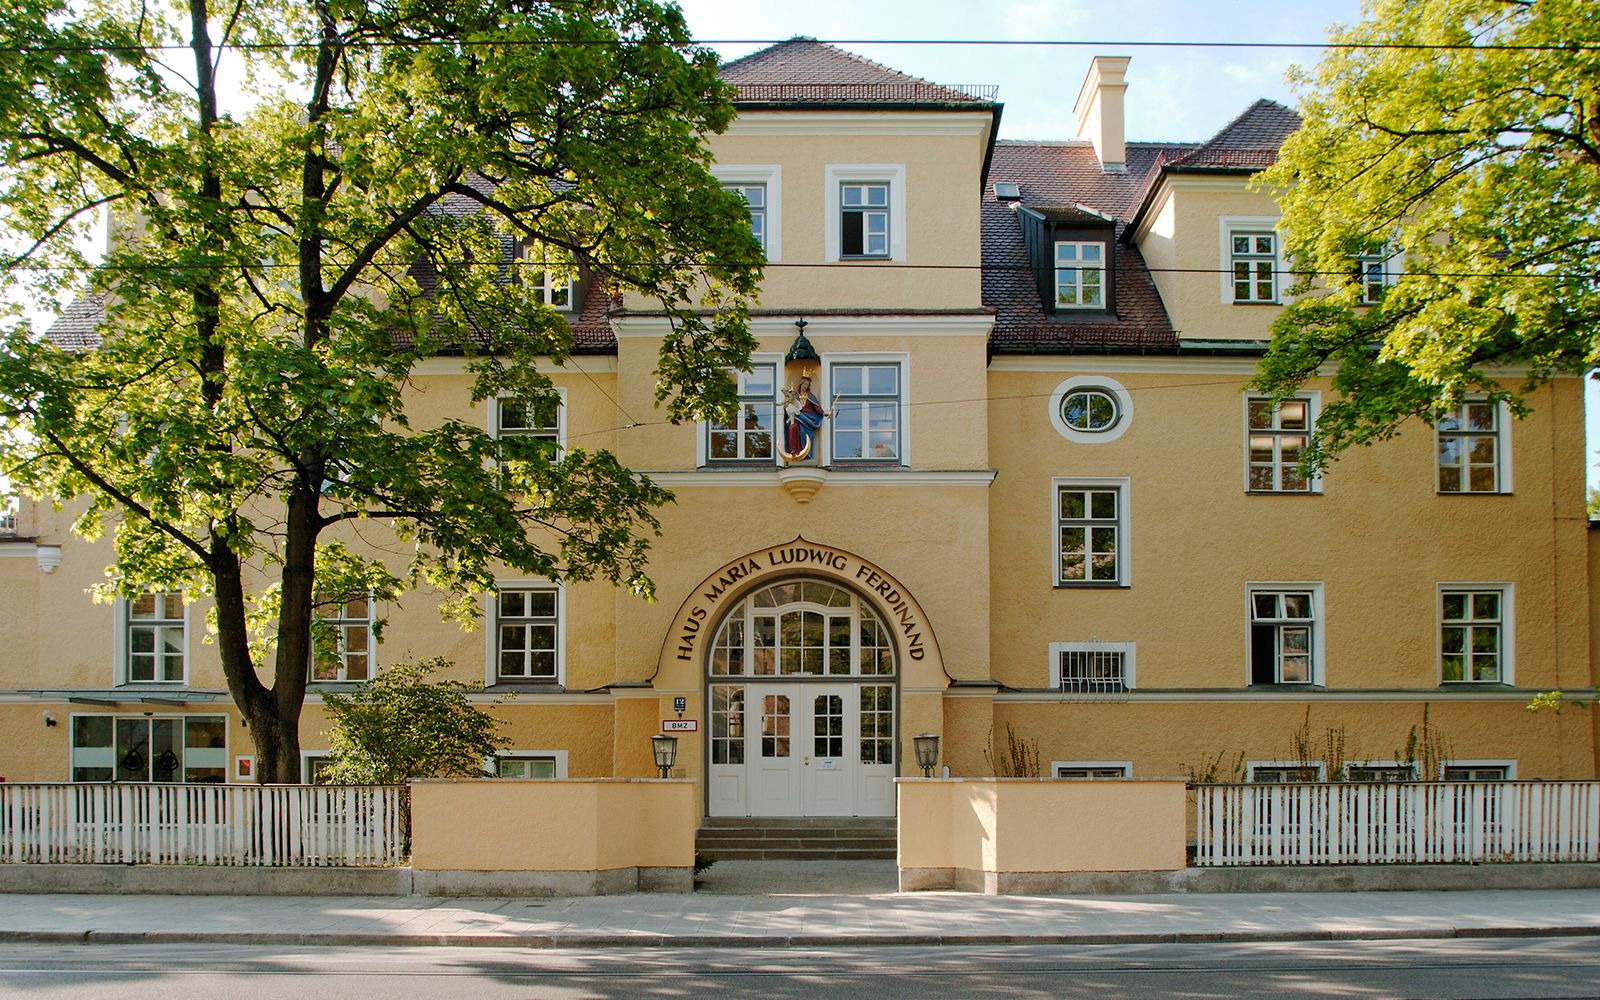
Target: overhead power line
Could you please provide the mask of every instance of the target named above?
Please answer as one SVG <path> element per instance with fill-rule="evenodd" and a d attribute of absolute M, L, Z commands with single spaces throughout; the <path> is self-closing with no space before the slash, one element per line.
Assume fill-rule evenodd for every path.
<path fill-rule="evenodd" d="M 290 262 L 249 261 L 202 263 L 156 262 L 133 264 L 49 264 L 27 261 L 0 264 L 0 271 L 145 273 L 151 272 L 204 273 L 226 270 L 299 269 L 299 264 Z M 856 261 L 833 262 L 768 262 L 763 265 L 764 270 L 799 269 L 842 269 L 858 271 L 961 271 L 1034 273 L 1031 265 L 875 263 Z M 1396 278 L 1411 276 L 1445 278 L 1505 278 L 1547 280 L 1600 281 L 1600 273 L 1577 274 L 1549 271 L 1435 271 L 1407 270 L 1392 275 Z M 1272 272 L 1277 277 L 1354 277 L 1356 264 L 1353 259 L 1350 270 L 1321 270 L 1282 268 Z M 1146 267 L 1141 270 L 1147 273 L 1233 275 L 1234 269 L 1226 267 Z M 474 264 L 486 268 L 529 268 L 541 271 L 554 269 L 547 262 L 516 260 L 497 263 L 456 261 L 435 263 Z M 696 262 L 683 262 L 686 268 L 705 266 Z"/>
<path fill-rule="evenodd" d="M 937 46 L 960 47 L 1138 49 L 1155 48 L 1205 48 L 1224 49 L 1480 51 L 1571 52 L 1600 52 L 1600 44 L 1575 41 L 1527 44 L 1491 42 L 1475 43 L 1186 40 L 1078 39 L 960 39 L 853 38 L 817 40 L 835 46 Z M 341 49 L 425 48 L 430 47 L 473 48 L 636 46 L 644 44 L 636 40 L 542 38 L 532 39 L 478 38 L 462 39 L 364 39 L 341 42 Z M 188 51 L 191 45 L 180 43 L 140 44 L 81 43 L 71 44 L 0 47 L 0 51 L 19 53 L 124 52 Z M 213 50 L 265 51 L 312 50 L 321 47 L 322 41 L 293 41 L 212 43 Z M 775 45 L 795 39 L 731 38 L 694 39 L 687 47 L 712 46 Z"/>

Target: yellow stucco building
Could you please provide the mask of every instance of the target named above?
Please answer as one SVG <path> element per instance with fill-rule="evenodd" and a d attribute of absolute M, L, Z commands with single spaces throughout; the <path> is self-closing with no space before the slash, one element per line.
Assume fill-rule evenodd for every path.
<path fill-rule="evenodd" d="M 1469 400 L 1455 420 L 1347 454 L 1321 480 L 1302 481 L 1294 463 L 1331 385 L 1276 408 L 1244 391 L 1287 290 L 1273 200 L 1247 186 L 1297 121 L 1289 110 L 1260 101 L 1204 144 L 1136 143 L 1124 138 L 1125 59 L 1095 59 L 1076 103 L 1079 136 L 1059 142 L 996 141 L 1001 107 L 987 97 L 918 80 L 809 39 L 790 41 L 726 65 L 741 112 L 726 134 L 710 138 L 720 179 L 744 193 L 771 264 L 752 324 L 760 343 L 735 426 L 673 425 L 653 415 L 655 353 L 666 319 L 581 284 L 546 290 L 574 325 L 580 350 L 552 375 L 563 397 L 559 413 L 533 414 L 495 400 L 475 405 L 460 361 L 427 361 L 411 391 L 414 423 L 472 414 L 489 430 L 604 448 L 674 492 L 650 566 L 660 599 L 649 604 L 609 585 L 503 578 L 476 633 L 443 622 L 422 592 L 388 608 L 357 601 L 339 611 L 340 656 L 317 666 L 302 733 L 312 771 L 324 741 L 319 692 L 367 677 L 402 657 L 446 656 L 502 720 L 513 749 L 496 766 L 508 777 L 652 776 L 650 740 L 669 719 L 681 737 L 676 775 L 699 779 L 707 816 L 892 816 L 895 776 L 916 773 L 911 736 L 941 735 L 941 766 L 960 776 L 994 774 L 1011 735 L 1037 751 L 1044 775 L 1157 777 L 1208 771 L 1266 781 L 1330 776 L 1293 736 L 1339 734 L 1351 776 L 1391 777 L 1425 711 L 1453 777 L 1594 778 L 1594 713 L 1528 713 L 1534 691 L 1594 685 L 1581 380 L 1560 378 L 1533 393 L 1527 418 Z M 110 549 L 69 536 L 69 515 L 26 505 L 0 551 L 5 656 L 0 671 L 0 775 L 9 780 L 243 780 L 252 749 L 203 634 L 206 606 L 159 597 L 110 607 L 89 600 Z M 1394 278 L 1397 259 L 1363 262 L 1370 295 Z M 96 321 L 87 308 L 58 324 L 61 339 Z M 808 376 L 815 406 L 792 394 Z"/>

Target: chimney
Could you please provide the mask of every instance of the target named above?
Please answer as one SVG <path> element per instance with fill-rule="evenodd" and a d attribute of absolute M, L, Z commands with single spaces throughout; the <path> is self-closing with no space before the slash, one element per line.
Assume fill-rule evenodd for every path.
<path fill-rule="evenodd" d="M 1125 75 L 1130 57 L 1096 56 L 1092 61 L 1074 108 L 1078 136 L 1091 141 L 1104 172 L 1113 173 L 1126 172 L 1124 112 Z"/>

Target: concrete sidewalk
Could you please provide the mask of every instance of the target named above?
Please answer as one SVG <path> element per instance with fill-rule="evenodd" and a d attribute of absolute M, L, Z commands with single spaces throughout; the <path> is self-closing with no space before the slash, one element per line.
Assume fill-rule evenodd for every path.
<path fill-rule="evenodd" d="M 751 895 L 642 895 L 531 900 L 513 899 L 0 895 L 0 942 L 202 943 L 297 945 L 479 945 L 582 948 L 633 947 L 787 947 L 794 946 L 1068 944 L 1600 935 L 1600 889 L 1433 892 L 1208 894 L 1135 896 L 1003 897 L 941 892 L 861 896 Z"/>

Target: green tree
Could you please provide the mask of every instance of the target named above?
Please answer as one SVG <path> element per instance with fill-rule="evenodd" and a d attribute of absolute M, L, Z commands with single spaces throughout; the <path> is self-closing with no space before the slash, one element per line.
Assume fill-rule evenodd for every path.
<path fill-rule="evenodd" d="M 1600 10 L 1589 0 L 1369 0 L 1360 23 L 1331 31 L 1332 48 L 1315 71 L 1295 74 L 1304 124 L 1283 146 L 1279 160 L 1259 181 L 1280 194 L 1286 247 L 1300 279 L 1297 297 L 1280 318 L 1256 385 L 1280 395 L 1291 392 L 1329 363 L 1340 398 L 1323 408 L 1310 461 L 1319 466 L 1345 447 L 1388 437 L 1410 416 L 1434 422 L 1467 392 L 1486 392 L 1521 409 L 1520 394 L 1554 373 L 1584 371 L 1600 360 L 1600 36 Z M 1361 306 L 1356 257 L 1382 255 L 1403 272 L 1375 306 Z M 1508 385 L 1493 377 L 1495 366 L 1527 366 L 1532 376 Z"/>
<path fill-rule="evenodd" d="M 472 688 L 454 680 L 431 680 L 433 674 L 450 670 L 453 665 L 442 657 L 387 667 L 380 675 L 349 692 L 325 694 L 324 701 L 330 716 L 328 781 L 339 784 L 400 784 L 415 778 L 482 777 L 484 762 L 508 745 L 497 733 L 498 721 L 467 700 Z"/>
<path fill-rule="evenodd" d="M 106 302 L 102 339 L 91 351 L 64 351 L 12 317 L 0 359 L 0 472 L 27 494 L 82 504 L 75 530 L 91 538 L 110 529 L 116 554 L 105 595 L 164 589 L 215 599 L 211 628 L 229 688 L 256 745 L 259 781 L 299 780 L 299 731 L 318 604 L 427 586 L 443 593 L 446 612 L 470 622 L 499 565 L 558 580 L 608 579 L 649 597 L 644 564 L 655 508 L 671 496 L 603 451 L 498 448 L 475 415 L 412 424 L 409 385 L 419 361 L 465 355 L 477 402 L 505 393 L 547 406 L 555 395 L 539 364 L 563 362 L 575 341 L 532 277 L 542 259 L 606 276 L 594 294 L 631 290 L 672 321 L 659 355 L 658 394 L 672 420 L 731 408 L 729 369 L 748 365 L 747 300 L 757 286 L 761 256 L 740 201 L 715 183 L 702 137 L 729 124 L 734 112 L 711 53 L 694 46 L 678 9 L 649 0 L 278 1 L 153 7 L 135 0 L 18 0 L 0 23 L 0 244 L 18 248 L 3 275 L 9 298 L 95 294 Z M 111 211 L 120 235 L 93 265 L 78 248 L 96 211 Z M 235 77 L 247 88 L 232 113 L 218 99 Z M 358 527 L 376 546 L 351 545 Z"/>

